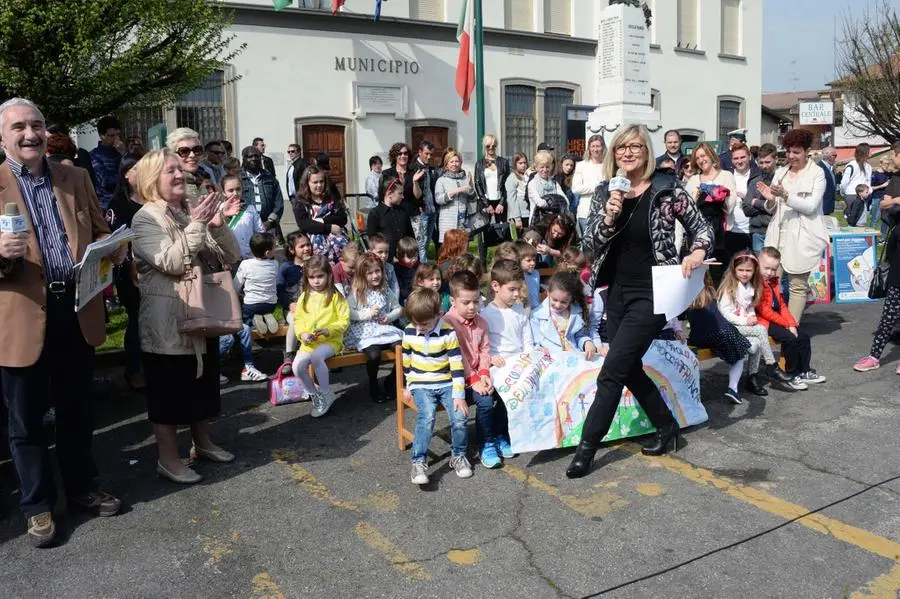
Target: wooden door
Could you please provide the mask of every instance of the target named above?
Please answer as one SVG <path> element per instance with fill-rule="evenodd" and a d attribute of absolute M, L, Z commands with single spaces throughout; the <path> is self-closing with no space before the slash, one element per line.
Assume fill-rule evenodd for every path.
<path fill-rule="evenodd" d="M 419 143 L 424 140 L 427 140 L 434 144 L 434 151 L 431 164 L 436 167 L 442 166 L 443 155 L 448 146 L 449 129 L 445 127 L 439 127 L 423 126 L 411 128 L 411 150 L 417 155 Z"/>
<path fill-rule="evenodd" d="M 329 157 L 329 177 L 337 187 L 342 196 L 346 196 L 346 179 L 345 136 L 345 127 L 337 125 L 303 125 L 302 130 L 302 139 L 301 145 L 307 164 L 315 164 L 317 154 L 326 153 Z"/>

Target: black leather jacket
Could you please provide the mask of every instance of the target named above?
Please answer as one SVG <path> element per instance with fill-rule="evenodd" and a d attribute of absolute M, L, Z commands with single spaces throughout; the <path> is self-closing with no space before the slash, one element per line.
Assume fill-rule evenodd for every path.
<path fill-rule="evenodd" d="M 487 201 L 486 182 L 484 172 L 486 165 L 486 158 L 481 158 L 476 163 L 474 169 L 474 182 L 475 192 L 480 204 L 485 206 Z M 497 170 L 499 193 L 501 199 L 501 203 L 505 206 L 507 202 L 507 197 L 506 182 L 511 173 L 509 161 L 501 156 L 497 156 L 495 162 Z"/>

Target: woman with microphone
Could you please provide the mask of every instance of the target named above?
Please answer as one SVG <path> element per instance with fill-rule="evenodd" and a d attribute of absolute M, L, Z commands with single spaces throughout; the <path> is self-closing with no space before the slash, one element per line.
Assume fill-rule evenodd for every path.
<path fill-rule="evenodd" d="M 678 425 L 653 382 L 643 370 L 642 359 L 653 340 L 666 324 L 665 316 L 654 314 L 651 269 L 655 265 L 678 265 L 679 251 L 675 241 L 676 222 L 682 222 L 690 251 L 681 262 L 685 278 L 710 255 L 713 245 L 713 230 L 674 175 L 656 171 L 653 150 L 647 129 L 639 124 L 621 128 L 613 139 L 604 161 L 604 175 L 609 181 L 600 184 L 593 195 L 588 223 L 582 243 L 585 251 L 593 256 L 590 284 L 592 288 L 609 285 L 607 305 L 607 331 L 611 342 L 597 384 L 596 396 L 583 425 L 582 438 L 566 474 L 570 478 L 582 477 L 589 473 L 595 453 L 609 429 L 625 386 L 631 391 L 657 430 L 655 438 L 643 450 L 644 455 L 663 455 L 672 439 L 677 443 Z"/>

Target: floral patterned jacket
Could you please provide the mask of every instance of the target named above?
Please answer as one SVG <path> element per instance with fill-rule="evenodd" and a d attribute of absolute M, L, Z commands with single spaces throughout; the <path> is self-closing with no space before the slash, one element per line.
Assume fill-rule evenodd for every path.
<path fill-rule="evenodd" d="M 686 230 L 685 243 L 689 250 L 704 249 L 708 258 L 712 254 L 714 243 L 714 232 L 712 227 L 699 211 L 695 203 L 674 176 L 657 171 L 652 177 L 650 190 L 651 198 L 649 221 L 653 253 L 658 265 L 673 265 L 679 263 L 679 249 L 675 244 L 676 221 L 680 221 Z M 607 226 L 604 221 L 606 214 L 605 208 L 609 197 L 608 182 L 602 182 L 596 189 L 591 201 L 589 220 L 582 241 L 583 251 L 593 256 L 590 281 L 591 289 L 610 283 L 600 280 L 602 268 L 614 238 L 620 232 L 615 225 Z"/>

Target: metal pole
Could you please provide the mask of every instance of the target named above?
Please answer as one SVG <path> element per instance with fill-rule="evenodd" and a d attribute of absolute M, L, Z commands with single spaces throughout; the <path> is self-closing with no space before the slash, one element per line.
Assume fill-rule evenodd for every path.
<path fill-rule="evenodd" d="M 483 149 L 481 141 L 485 133 L 485 104 L 484 81 L 483 28 L 482 5 L 482 0 L 474 0 L 475 22 L 475 78 L 476 106 L 476 144 L 477 151 L 476 158 L 480 160 L 483 156 Z"/>

